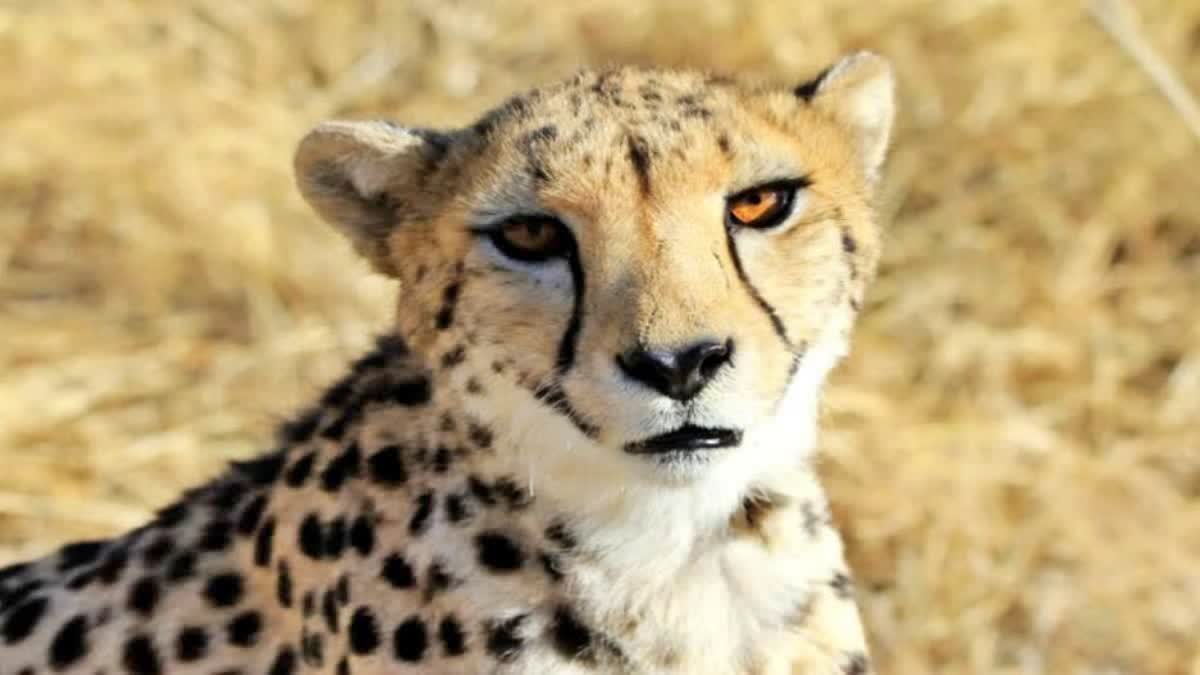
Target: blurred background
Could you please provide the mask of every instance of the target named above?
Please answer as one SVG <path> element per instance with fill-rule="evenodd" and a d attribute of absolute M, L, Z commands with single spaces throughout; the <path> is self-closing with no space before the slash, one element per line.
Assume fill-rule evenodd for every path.
<path fill-rule="evenodd" d="M 454 2 L 446 0 L 0 1 L 0 563 L 49 551 L 67 539 L 112 534 L 140 523 L 183 488 L 213 476 L 227 461 L 266 448 L 273 425 L 313 394 L 387 323 L 390 285 L 374 277 L 300 202 L 289 175 L 293 144 L 315 122 L 333 116 L 383 116 L 426 126 L 463 124 L 517 89 L 562 77 L 581 65 L 623 62 L 700 66 L 799 83 L 845 51 L 868 47 L 892 58 L 900 81 L 901 117 L 883 201 L 889 226 L 881 277 L 870 293 L 850 360 L 837 372 L 827 399 L 823 467 L 848 544 L 880 673 L 1095 674 L 1200 675 L 1200 129 L 1179 97 L 1173 105 L 1154 80 L 1164 71 L 1194 91 L 1200 88 L 1200 0 L 1143 0 L 1115 29 L 1137 32 L 1163 63 L 1138 63 L 1139 42 L 1114 36 L 1075 0 L 760 0 L 633 0 Z"/>

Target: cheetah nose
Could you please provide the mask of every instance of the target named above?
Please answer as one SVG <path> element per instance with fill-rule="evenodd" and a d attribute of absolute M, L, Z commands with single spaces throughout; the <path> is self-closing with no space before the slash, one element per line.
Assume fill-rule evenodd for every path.
<path fill-rule="evenodd" d="M 640 346 L 618 355 L 616 359 L 619 367 L 628 377 L 674 400 L 686 401 L 696 396 L 730 360 L 733 352 L 732 338 L 721 341 L 708 339 L 696 342 L 677 350 L 648 348 Z"/>

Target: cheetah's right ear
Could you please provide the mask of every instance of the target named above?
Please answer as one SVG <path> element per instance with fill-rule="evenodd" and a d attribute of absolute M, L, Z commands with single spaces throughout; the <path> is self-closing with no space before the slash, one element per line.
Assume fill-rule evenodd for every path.
<path fill-rule="evenodd" d="M 356 250 L 368 260 L 376 270 L 390 276 L 397 275 L 387 247 L 388 238 L 399 218 L 404 196 L 416 191 L 422 177 L 448 149 L 447 135 L 425 130 L 409 129 L 381 121 L 332 121 L 320 124 L 300 141 L 294 157 L 295 178 L 302 196 L 327 221 L 348 237 Z"/>
<path fill-rule="evenodd" d="M 877 178 L 887 153 L 895 111 L 895 84 L 891 66 L 885 58 L 871 52 L 863 51 L 846 56 L 812 80 L 793 89 L 796 96 L 810 103 L 813 107 L 824 111 L 849 130 L 854 137 L 865 174 L 872 182 Z"/>

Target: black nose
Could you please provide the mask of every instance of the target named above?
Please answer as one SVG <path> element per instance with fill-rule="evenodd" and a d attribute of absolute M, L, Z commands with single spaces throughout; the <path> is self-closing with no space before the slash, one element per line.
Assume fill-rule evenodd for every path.
<path fill-rule="evenodd" d="M 723 342 L 704 340 L 674 351 L 636 348 L 618 356 L 617 361 L 622 371 L 631 378 L 674 400 L 685 401 L 697 395 L 712 379 L 722 366 L 729 362 L 733 349 L 732 339 Z"/>

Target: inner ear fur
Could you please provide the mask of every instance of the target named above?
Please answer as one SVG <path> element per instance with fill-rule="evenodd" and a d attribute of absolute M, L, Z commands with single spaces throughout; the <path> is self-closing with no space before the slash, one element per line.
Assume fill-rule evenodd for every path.
<path fill-rule="evenodd" d="M 795 95 L 827 114 L 850 131 L 854 138 L 865 175 L 872 181 L 876 180 L 887 154 L 895 113 L 895 83 L 892 69 L 888 61 L 879 55 L 863 51 L 846 56 L 828 68 L 814 79 L 795 88 Z"/>
<path fill-rule="evenodd" d="M 431 145 L 444 154 L 444 136 L 380 121 L 330 121 L 318 125 L 299 142 L 294 158 L 294 174 L 300 193 L 322 218 L 348 237 L 355 249 L 379 271 L 395 277 L 396 271 L 388 253 L 387 240 L 398 219 L 397 204 L 426 168 Z"/>

